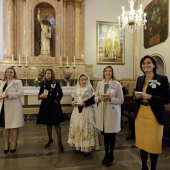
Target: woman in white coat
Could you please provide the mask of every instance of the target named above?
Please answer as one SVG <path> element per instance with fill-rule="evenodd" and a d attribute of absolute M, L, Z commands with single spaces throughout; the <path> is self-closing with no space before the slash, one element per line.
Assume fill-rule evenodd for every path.
<path fill-rule="evenodd" d="M 3 130 L 4 142 L 4 152 L 5 154 L 9 152 L 9 147 L 10 143 L 9 140 L 10 130 L 12 133 L 12 143 L 10 152 L 13 153 L 16 151 L 18 135 L 19 133 L 19 127 L 25 126 L 24 125 L 24 121 L 23 117 L 22 110 L 21 96 L 23 96 L 23 86 L 21 80 L 17 80 L 17 77 L 15 69 L 12 67 L 10 67 L 6 69 L 3 80 L 0 80 L 0 126 Z"/>
<path fill-rule="evenodd" d="M 121 105 L 124 101 L 124 99 L 121 85 L 117 80 L 116 82 L 113 69 L 111 66 L 107 66 L 103 71 L 103 80 L 97 83 L 95 100 L 98 104 L 98 109 L 96 115 L 96 126 L 101 132 L 104 136 L 105 155 L 103 161 L 102 159 L 102 164 L 107 166 L 107 167 L 112 165 L 114 158 L 113 154 L 115 143 L 116 137 L 116 133 L 120 131 L 121 129 Z"/>

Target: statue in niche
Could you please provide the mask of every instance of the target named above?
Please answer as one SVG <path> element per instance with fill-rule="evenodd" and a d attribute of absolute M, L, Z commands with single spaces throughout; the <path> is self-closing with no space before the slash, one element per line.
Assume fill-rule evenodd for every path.
<path fill-rule="evenodd" d="M 43 19 L 41 19 L 40 14 L 40 9 L 38 9 L 38 12 L 37 17 L 39 24 L 40 22 L 41 32 L 41 43 L 40 47 L 41 45 L 40 55 L 51 55 L 50 49 L 51 33 L 51 25 L 49 21 L 47 20 L 49 16 L 46 12 L 45 14 L 44 12 Z"/>

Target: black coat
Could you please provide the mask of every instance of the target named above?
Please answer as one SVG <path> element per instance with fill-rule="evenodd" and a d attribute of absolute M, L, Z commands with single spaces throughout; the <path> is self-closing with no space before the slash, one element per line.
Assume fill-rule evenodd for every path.
<path fill-rule="evenodd" d="M 166 76 L 155 74 L 152 80 L 158 80 L 156 81 L 162 83 L 159 85 L 156 84 L 156 88 L 152 88 L 152 86 L 148 85 L 146 91 L 146 93 L 151 95 L 152 97 L 152 98 L 148 100 L 150 106 L 156 118 L 159 123 L 159 124 L 164 125 L 168 124 L 167 114 L 166 113 L 164 104 L 166 104 L 170 103 L 170 91 L 168 79 Z M 138 77 L 135 91 L 142 91 L 145 80 L 145 75 L 143 76 Z M 138 102 L 135 112 L 135 117 L 136 119 L 140 105 L 140 103 L 142 99 L 135 100 Z"/>
<path fill-rule="evenodd" d="M 44 90 L 48 90 L 48 97 L 43 99 L 42 99 L 41 103 L 37 120 L 37 124 L 55 125 L 59 124 L 59 123 L 64 121 L 64 118 L 60 103 L 61 98 L 62 100 L 63 94 L 61 87 L 57 81 L 55 85 L 51 80 L 46 82 L 42 81 L 40 88 L 39 94 L 37 95 L 41 95 L 44 91 Z"/>

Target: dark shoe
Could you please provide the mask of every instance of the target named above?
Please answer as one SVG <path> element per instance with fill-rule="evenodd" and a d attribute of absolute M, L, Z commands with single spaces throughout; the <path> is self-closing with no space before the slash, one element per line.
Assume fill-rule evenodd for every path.
<path fill-rule="evenodd" d="M 75 153 L 81 153 L 81 151 L 79 150 L 75 150 Z"/>
<path fill-rule="evenodd" d="M 126 140 L 131 140 L 135 139 L 135 136 L 131 135 L 130 134 L 127 138 L 126 136 Z"/>
<path fill-rule="evenodd" d="M 105 155 L 101 163 L 102 165 L 106 165 L 108 157 L 108 153 L 107 155 Z"/>
<path fill-rule="evenodd" d="M 149 170 L 148 166 L 146 165 L 144 166 L 142 166 L 142 170 Z"/>
<path fill-rule="evenodd" d="M 4 150 L 4 154 L 7 154 L 9 151 L 10 143 L 9 141 L 8 149 L 6 150 Z"/>
<path fill-rule="evenodd" d="M 114 156 L 113 155 L 109 155 L 109 156 L 106 162 L 106 167 L 108 167 L 112 165 L 113 164 Z"/>
<path fill-rule="evenodd" d="M 49 148 L 52 143 L 53 143 L 53 139 L 52 139 L 50 140 L 49 140 L 47 144 L 46 143 L 45 148 Z"/>
<path fill-rule="evenodd" d="M 61 154 L 64 150 L 62 143 L 58 143 L 60 153 L 61 151 Z"/>
<path fill-rule="evenodd" d="M 84 152 L 84 156 L 87 157 L 90 155 L 90 152 Z"/>
<path fill-rule="evenodd" d="M 16 152 L 16 149 L 11 149 L 10 152 L 12 153 Z"/>

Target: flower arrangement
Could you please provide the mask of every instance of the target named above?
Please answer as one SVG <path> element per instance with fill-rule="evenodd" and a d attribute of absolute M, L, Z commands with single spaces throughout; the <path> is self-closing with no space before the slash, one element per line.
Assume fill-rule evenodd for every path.
<path fill-rule="evenodd" d="M 65 71 L 63 76 L 66 82 L 70 82 L 70 78 L 72 74 L 71 72 L 67 72 L 67 74 Z"/>
<path fill-rule="evenodd" d="M 43 79 L 45 74 L 45 70 L 43 68 L 42 70 L 38 70 L 38 75 L 37 73 L 36 77 L 34 81 L 34 85 L 37 87 L 40 86 L 41 82 Z"/>

